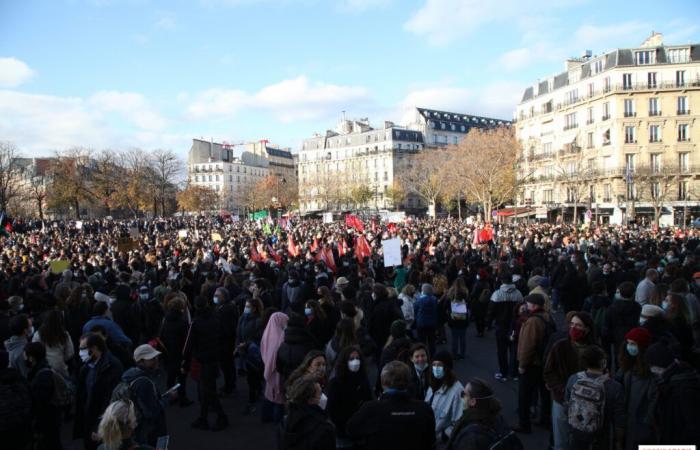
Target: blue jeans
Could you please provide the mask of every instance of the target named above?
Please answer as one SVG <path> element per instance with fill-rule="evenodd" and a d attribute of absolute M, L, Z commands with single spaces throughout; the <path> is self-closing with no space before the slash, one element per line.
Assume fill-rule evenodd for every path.
<path fill-rule="evenodd" d="M 554 444 L 554 450 L 566 450 L 568 445 L 568 419 L 566 413 L 566 408 L 561 404 L 553 400 L 552 403 L 552 409 L 551 413 L 552 417 L 552 432 Z"/>
<path fill-rule="evenodd" d="M 454 357 L 459 357 L 463 358 L 466 353 L 466 335 L 467 327 L 450 327 L 451 337 L 452 353 Z"/>

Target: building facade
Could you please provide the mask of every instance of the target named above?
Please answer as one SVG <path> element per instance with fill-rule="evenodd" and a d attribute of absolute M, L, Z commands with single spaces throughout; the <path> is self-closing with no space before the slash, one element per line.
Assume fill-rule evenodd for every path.
<path fill-rule="evenodd" d="M 546 208 L 550 216 L 561 215 L 571 218 L 575 207 L 578 214 L 589 209 L 604 221 L 623 213 L 628 217 L 651 216 L 659 210 L 669 217 L 697 210 L 700 198 L 700 157 L 697 146 L 700 139 L 700 45 L 664 45 L 661 34 L 653 34 L 640 47 L 617 50 L 595 57 L 588 52 L 581 58 L 566 60 L 566 71 L 527 87 L 516 110 L 516 134 L 523 147 L 518 169 L 520 189 L 518 204 Z"/>
<path fill-rule="evenodd" d="M 412 211 L 425 207 L 417 196 L 408 194 L 398 206 L 394 204 L 390 192 L 394 187 L 407 191 L 406 186 L 400 186 L 401 174 L 407 170 L 412 156 L 421 151 L 458 144 L 472 128 L 491 128 L 511 124 L 507 121 L 453 112 L 438 111 L 424 108 L 414 108 L 404 119 L 404 125 L 400 126 L 388 121 L 384 121 L 382 128 L 373 128 L 367 119 L 353 120 L 341 120 L 335 130 L 327 130 L 325 134 L 318 134 L 303 141 L 298 164 L 300 211 L 304 213 L 328 210 L 340 210 L 364 207 L 375 209 L 387 209 L 399 207 Z M 351 198 L 351 192 L 359 186 L 367 186 L 372 194 L 371 199 L 363 205 L 356 204 Z"/>
<path fill-rule="evenodd" d="M 234 146 L 200 139 L 194 139 L 188 155 L 188 178 L 190 183 L 211 188 L 219 194 L 219 204 L 212 206 L 211 210 L 223 209 L 239 215 L 245 213 L 244 198 L 247 190 L 252 188 L 257 182 L 271 174 L 270 164 L 263 146 L 247 145 L 239 156 L 234 156 Z"/>

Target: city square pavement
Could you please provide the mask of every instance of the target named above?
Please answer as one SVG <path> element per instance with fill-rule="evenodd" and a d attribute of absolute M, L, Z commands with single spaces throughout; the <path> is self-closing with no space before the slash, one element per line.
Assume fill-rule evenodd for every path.
<path fill-rule="evenodd" d="M 189 424 L 196 419 L 198 412 L 198 403 L 185 408 L 170 406 L 167 411 L 168 427 L 170 435 L 170 450 L 277 450 L 278 427 L 270 424 L 262 424 L 259 417 L 259 406 L 257 415 L 247 416 L 242 414 L 247 398 L 247 389 L 244 378 L 238 377 L 238 389 L 234 395 L 221 400 L 231 423 L 230 427 L 220 432 L 193 430 Z M 492 332 L 487 332 L 485 338 L 477 338 L 474 326 L 470 325 L 467 334 L 467 354 L 464 360 L 456 361 L 455 366 L 459 380 L 463 383 L 470 377 L 481 377 L 490 382 L 503 406 L 503 415 L 510 424 L 517 423 L 517 382 L 513 381 L 501 382 L 494 379 L 497 366 L 495 339 Z M 539 450 L 548 448 L 549 431 L 533 425 L 533 433 L 529 435 L 519 435 L 526 449 Z M 82 449 L 82 443 L 78 441 L 69 441 L 69 426 L 66 426 L 64 442 L 67 449 L 76 450 Z M 190 381 L 188 388 L 190 399 L 196 399 L 195 385 Z M 210 414 L 210 424 L 214 422 L 214 416 Z M 441 348 L 450 349 L 446 345 Z M 371 375 L 370 380 L 376 379 Z"/>

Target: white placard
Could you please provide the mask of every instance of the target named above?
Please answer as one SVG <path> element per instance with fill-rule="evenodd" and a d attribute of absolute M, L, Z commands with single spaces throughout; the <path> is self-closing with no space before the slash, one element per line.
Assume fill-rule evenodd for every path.
<path fill-rule="evenodd" d="M 323 223 L 332 223 L 333 221 L 333 213 L 331 212 L 327 212 L 323 214 Z"/>
<path fill-rule="evenodd" d="M 178 237 L 181 238 L 187 238 L 188 236 L 188 230 L 183 229 L 178 231 Z"/>
<path fill-rule="evenodd" d="M 401 257 L 401 246 L 399 238 L 395 238 L 382 241 L 384 261 L 384 267 L 399 266 L 402 264 Z"/>
<path fill-rule="evenodd" d="M 79 230 L 82 229 L 83 223 L 82 221 L 76 221 L 75 224 L 75 228 Z"/>

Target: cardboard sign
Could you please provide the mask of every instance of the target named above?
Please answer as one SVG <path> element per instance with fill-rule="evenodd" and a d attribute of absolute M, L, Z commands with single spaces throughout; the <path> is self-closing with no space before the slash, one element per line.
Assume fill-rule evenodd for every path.
<path fill-rule="evenodd" d="M 135 241 L 133 241 L 129 238 L 125 237 L 123 238 L 119 238 L 118 241 L 117 247 L 117 251 L 122 252 L 128 252 L 137 248 L 138 248 L 138 243 Z"/>
<path fill-rule="evenodd" d="M 182 239 L 184 239 L 188 237 L 188 231 L 184 229 L 178 231 L 178 237 Z"/>
<path fill-rule="evenodd" d="M 329 223 L 333 223 L 333 214 L 332 212 L 328 212 L 323 214 L 323 223 L 325 224 Z"/>
<path fill-rule="evenodd" d="M 398 266 L 402 265 L 401 258 L 401 246 L 399 238 L 395 238 L 382 241 L 383 254 L 385 267 Z"/>
<path fill-rule="evenodd" d="M 50 271 L 55 274 L 60 274 L 64 271 L 70 267 L 70 262 L 67 260 L 54 260 L 49 263 Z"/>
<path fill-rule="evenodd" d="M 211 236 L 212 241 L 216 242 L 220 242 L 223 240 L 220 234 L 215 232 L 216 233 L 212 233 Z"/>
<path fill-rule="evenodd" d="M 76 221 L 75 224 L 75 228 L 79 230 L 81 230 L 83 225 L 83 222 L 81 221 Z"/>

